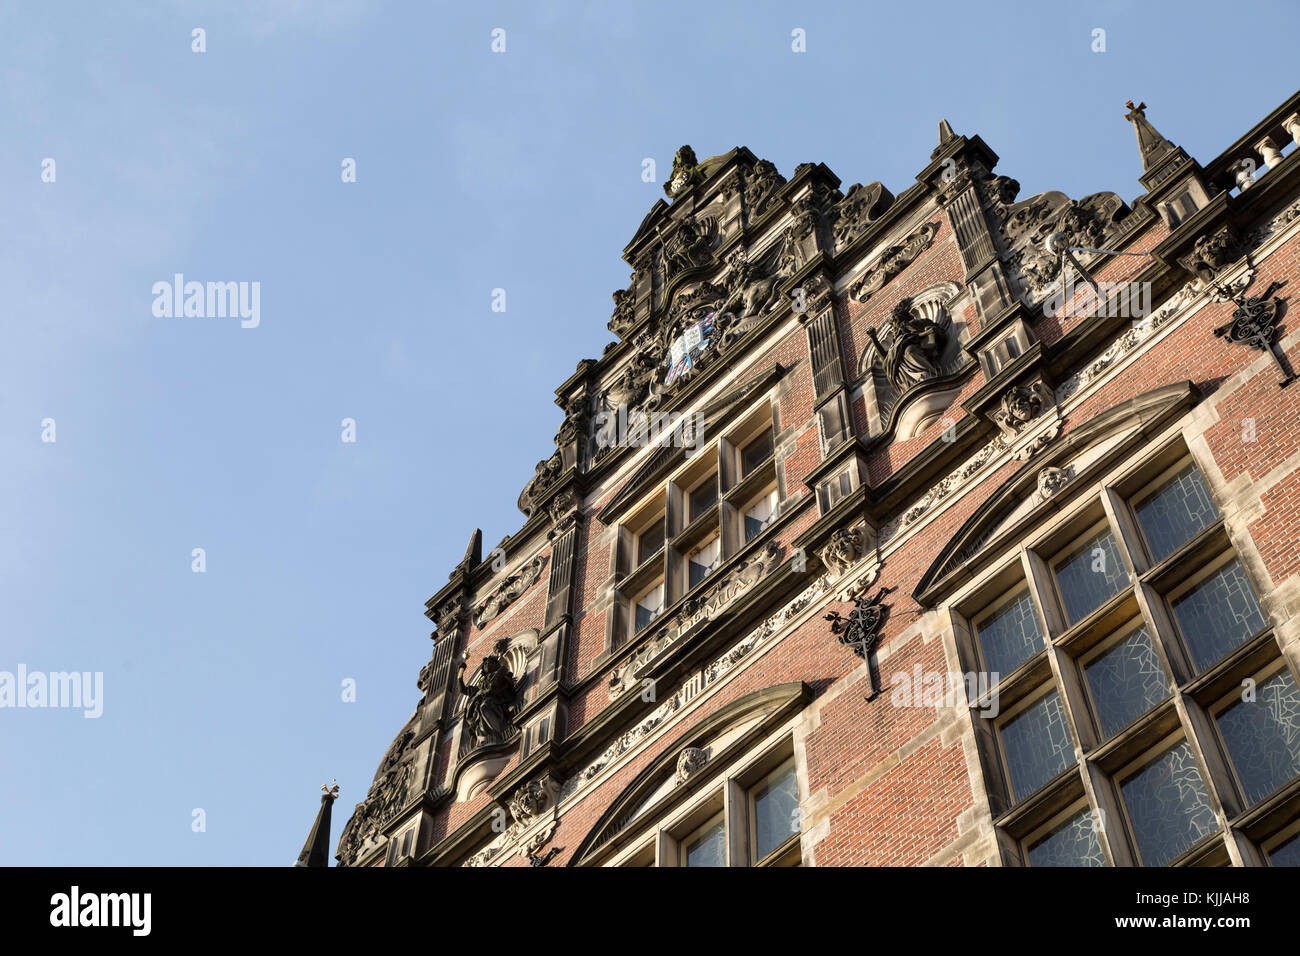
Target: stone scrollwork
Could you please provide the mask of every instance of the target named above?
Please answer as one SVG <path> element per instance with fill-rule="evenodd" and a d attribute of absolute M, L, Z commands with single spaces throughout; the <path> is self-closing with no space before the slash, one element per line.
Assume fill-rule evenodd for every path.
<path fill-rule="evenodd" d="M 927 222 L 902 242 L 888 248 L 873 267 L 866 272 L 850 289 L 850 295 L 855 301 L 864 302 L 877 292 L 896 275 L 900 273 L 931 245 L 940 228 L 936 223 Z"/>
<path fill-rule="evenodd" d="M 516 569 L 508 575 L 501 585 L 475 607 L 473 617 L 475 626 L 481 628 L 498 616 L 537 581 L 546 562 L 545 556 L 540 555 Z"/>
<path fill-rule="evenodd" d="M 563 457 L 558 449 L 549 458 L 539 461 L 535 469 L 535 474 L 520 494 L 517 505 L 525 515 L 531 516 L 549 488 L 553 485 L 563 471 Z"/>
<path fill-rule="evenodd" d="M 882 215 L 894 201 L 894 195 L 878 181 L 866 185 L 858 184 L 852 186 L 837 205 L 834 212 L 835 222 L 833 233 L 837 251 L 845 248 L 867 229 L 868 225 Z"/>

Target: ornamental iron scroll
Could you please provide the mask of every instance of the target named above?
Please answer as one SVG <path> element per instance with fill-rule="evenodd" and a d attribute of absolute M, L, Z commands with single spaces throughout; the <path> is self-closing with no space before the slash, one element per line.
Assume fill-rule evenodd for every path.
<path fill-rule="evenodd" d="M 882 603 L 884 596 L 896 589 L 882 586 L 869 601 L 864 592 L 853 598 L 854 607 L 846 617 L 837 612 L 826 614 L 823 619 L 831 622 L 831 632 L 837 636 L 839 642 L 851 648 L 855 654 L 867 662 L 867 677 L 869 688 L 867 700 L 874 698 L 879 692 L 879 687 L 871 671 L 870 656 L 876 645 L 882 628 L 889 614 L 889 606 Z"/>
<path fill-rule="evenodd" d="M 1286 281 L 1273 281 L 1262 296 L 1244 297 L 1240 291 L 1234 293 L 1224 288 L 1215 289 L 1222 297 L 1234 302 L 1238 306 L 1229 322 L 1213 331 L 1216 336 L 1266 352 L 1271 356 L 1284 377 L 1279 387 L 1286 388 L 1298 377 L 1288 366 L 1275 347 L 1278 332 L 1279 302 L 1273 295 Z"/>

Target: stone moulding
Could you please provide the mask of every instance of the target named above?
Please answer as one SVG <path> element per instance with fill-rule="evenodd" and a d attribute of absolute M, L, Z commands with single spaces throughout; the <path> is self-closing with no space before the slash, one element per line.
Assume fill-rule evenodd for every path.
<path fill-rule="evenodd" d="M 688 600 L 666 625 L 658 630 L 640 651 L 627 660 L 611 677 L 609 683 L 610 700 L 616 699 L 635 684 L 637 678 L 700 624 L 712 619 L 755 585 L 777 565 L 781 550 L 774 542 L 769 541 L 764 548 L 730 571 L 701 597 Z"/>
<path fill-rule="evenodd" d="M 597 757 L 590 761 L 565 781 L 558 798 L 561 803 L 569 799 L 588 782 L 598 777 L 616 761 L 654 736 L 666 721 L 740 664 L 770 637 L 776 634 L 831 588 L 832 575 L 823 573 L 781 609 L 768 617 L 725 653 L 696 671 L 678 687 L 676 692 L 618 738 Z"/>

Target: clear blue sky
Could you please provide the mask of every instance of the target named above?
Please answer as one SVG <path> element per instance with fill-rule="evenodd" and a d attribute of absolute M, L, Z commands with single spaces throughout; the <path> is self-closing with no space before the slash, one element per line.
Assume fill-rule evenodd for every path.
<path fill-rule="evenodd" d="M 1240 17 L 1216 3 L 1026 3 L 1013 10 L 968 3 L 530 3 L 518 5 L 277 1 L 260 3 L 6 3 L 0 10 L 0 294 L 5 336 L 0 363 L 0 670 L 104 672 L 104 712 L 0 709 L 0 864 L 291 864 L 329 777 L 342 785 L 332 839 L 367 787 L 382 753 L 417 701 L 416 674 L 431 652 L 422 602 L 444 583 L 477 524 L 488 549 L 522 521 L 513 502 L 561 421 L 552 390 L 609 341 L 610 294 L 630 273 L 618 254 L 662 189 L 641 179 L 642 158 L 655 157 L 662 175 L 683 142 L 705 157 L 744 143 L 788 174 L 801 161 L 825 162 L 848 184 L 879 179 L 898 194 L 927 162 L 942 115 L 961 133 L 980 133 L 1028 195 L 1046 189 L 1138 195 L 1139 158 L 1122 102 L 1141 97 L 1158 129 L 1205 162 L 1294 90 L 1298 16 L 1292 3 L 1252 3 Z M 235 319 L 155 318 L 151 287 L 179 272 L 190 279 L 261 282 L 261 326 L 244 330 Z M 357 183 L 340 182 L 342 158 L 356 158 Z M 206 29 L 207 53 L 191 53 L 192 28 Z M 341 442 L 341 419 L 356 419 L 357 443 Z M 506 29 L 507 52 L 489 52 L 494 27 Z M 507 312 L 489 310 L 495 287 L 507 289 Z M 806 30 L 807 53 L 791 52 L 792 29 Z M 206 549 L 207 572 L 191 572 L 193 548 Z M 1095 27 L 1106 29 L 1106 53 L 1090 51 Z M 357 702 L 341 702 L 344 678 L 357 681 Z M 41 442 L 44 418 L 56 420 L 56 443 Z M 56 160 L 56 182 L 41 182 L 43 159 Z M 206 832 L 191 831 L 193 809 L 206 810 Z"/>

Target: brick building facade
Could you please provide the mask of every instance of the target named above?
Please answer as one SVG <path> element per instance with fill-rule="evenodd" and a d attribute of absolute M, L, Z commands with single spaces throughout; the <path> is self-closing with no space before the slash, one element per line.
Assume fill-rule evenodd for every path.
<path fill-rule="evenodd" d="M 702 161 L 683 146 L 664 192 L 625 250 L 632 283 L 614 294 L 613 343 L 556 389 L 561 429 L 519 499 L 524 525 L 486 554 L 479 533 L 426 610 L 436 629 L 417 704 L 339 839 L 342 865 L 1295 865 L 1300 862 L 1300 555 L 1300 388 L 1285 388 L 1300 360 L 1300 335 L 1286 328 L 1286 305 L 1300 271 L 1300 92 L 1204 165 L 1169 141 L 1130 103 L 1142 194 L 1129 203 L 1109 191 L 1074 200 L 1056 191 L 1023 198 L 986 143 L 940 124 L 939 143 L 913 184 L 895 196 L 879 182 L 845 188 L 825 165 L 803 164 L 787 177 L 743 147 Z"/>

